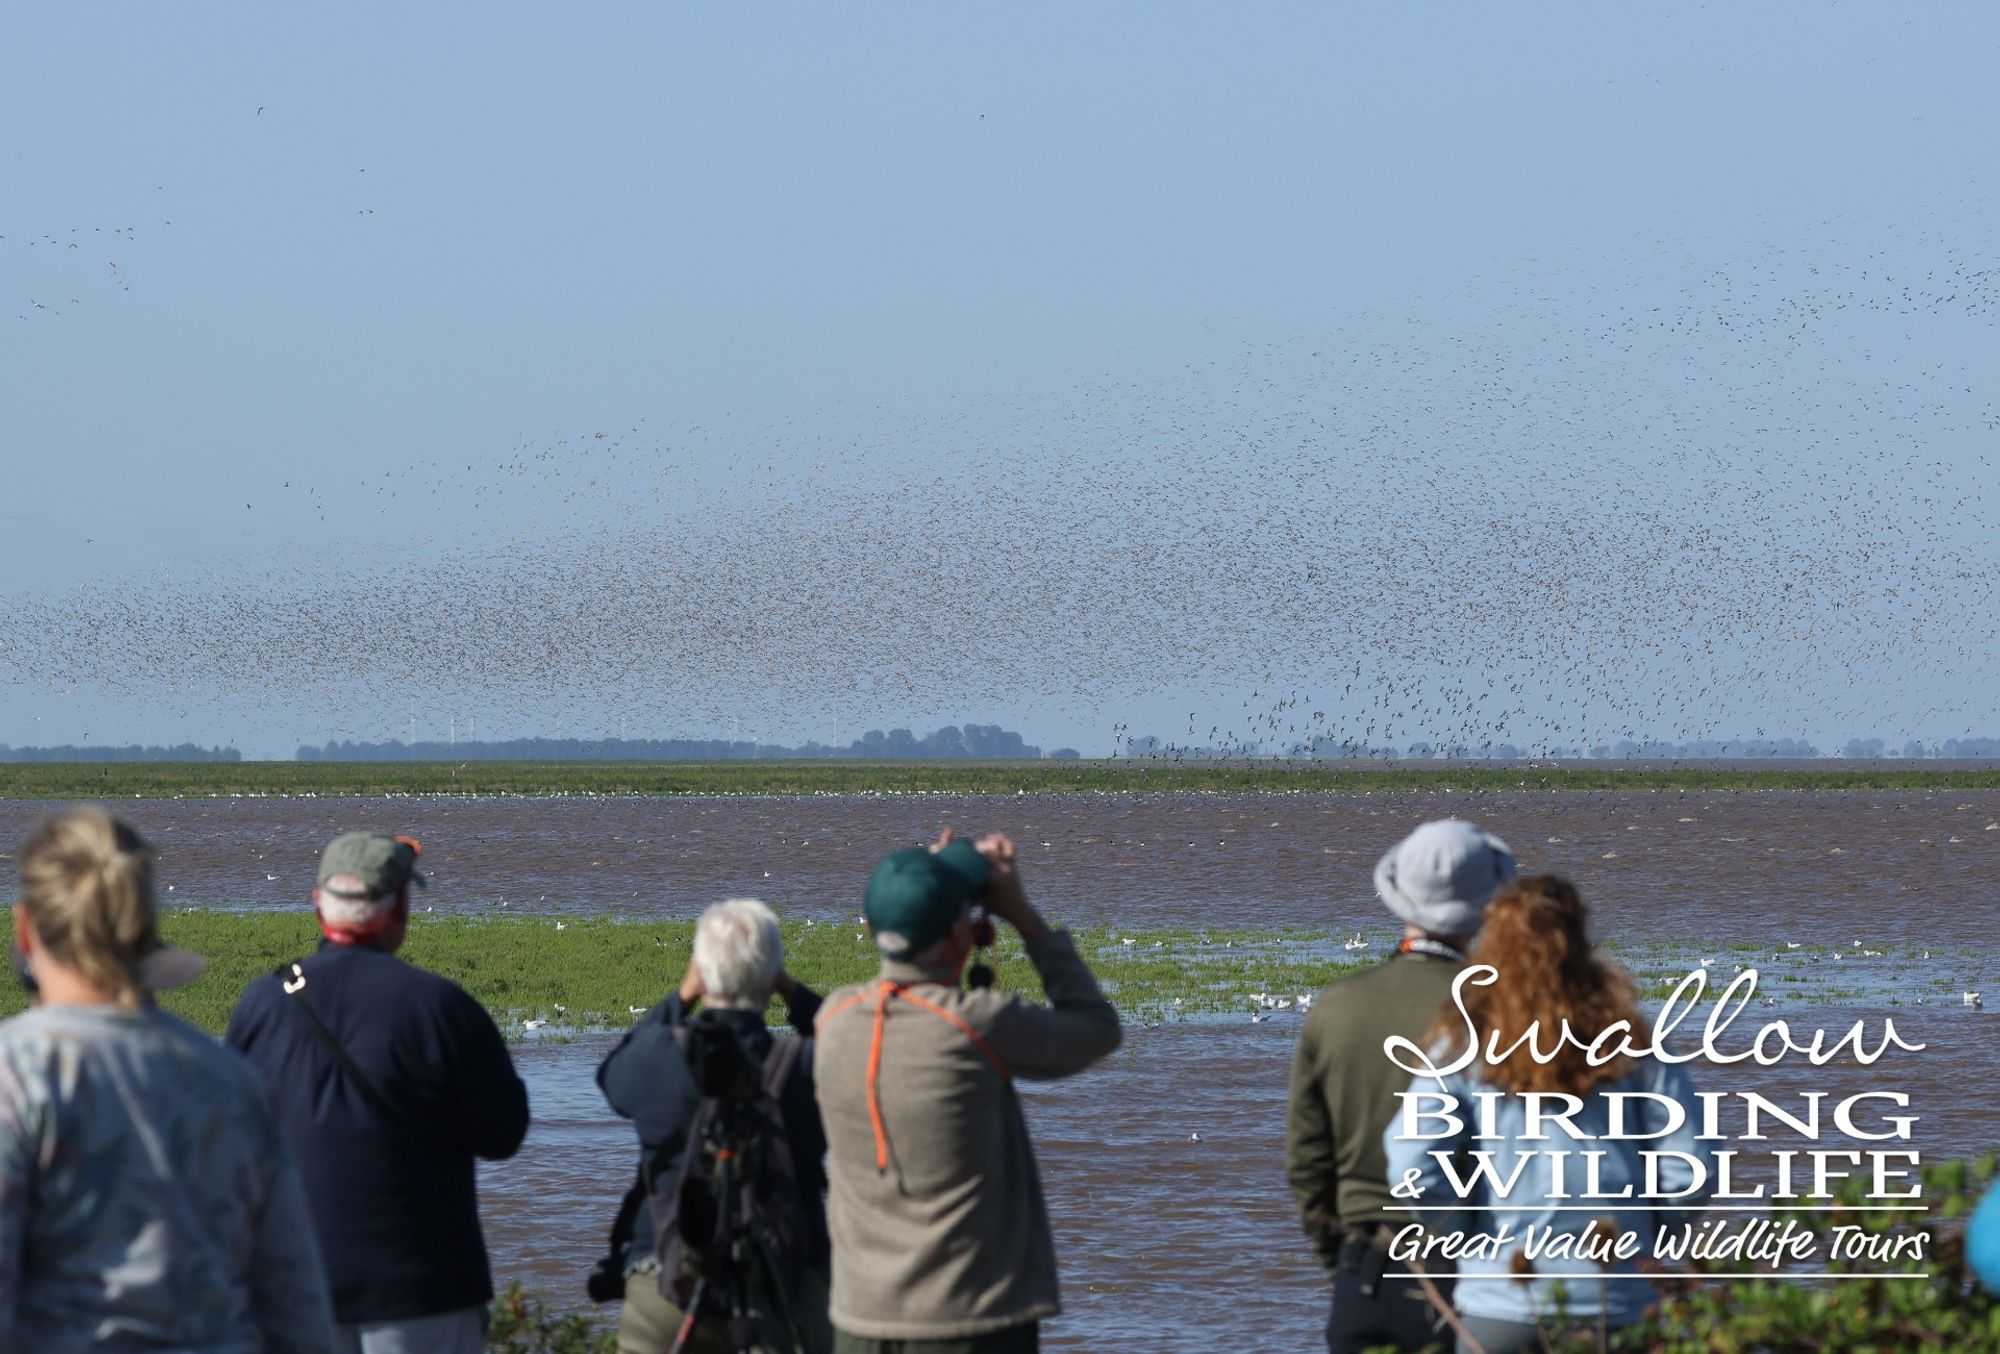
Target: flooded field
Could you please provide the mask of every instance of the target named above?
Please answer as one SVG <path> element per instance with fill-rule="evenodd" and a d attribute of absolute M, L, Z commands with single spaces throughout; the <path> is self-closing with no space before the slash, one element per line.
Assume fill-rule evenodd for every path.
<path fill-rule="evenodd" d="M 1565 872 L 1577 879 L 1610 935 L 1633 940 L 1704 937 L 1848 943 L 1857 924 L 1869 941 L 1991 945 L 1998 911 L 1990 885 L 1999 849 L 2000 792 L 1691 792 L 1473 793 L 994 797 L 612 798 L 181 799 L 133 801 L 129 812 L 162 849 L 161 882 L 180 906 L 300 907 L 312 886 L 315 850 L 339 831 L 368 825 L 422 838 L 431 906 L 446 911 L 688 917 L 719 896 L 757 894 L 788 915 L 851 916 L 873 862 L 894 846 L 933 836 L 940 825 L 1009 831 L 1019 844 L 1025 879 L 1044 908 L 1063 920 L 1169 926 L 1380 926 L 1369 874 L 1382 851 L 1418 821 L 1441 816 L 1469 817 L 1508 840 L 1526 868 Z M 46 803 L 0 800 L 0 842 L 17 840 Z"/>
<path fill-rule="evenodd" d="M 1682 973 L 1708 959 L 1716 985 L 1752 966 L 1779 1008 L 1745 1011 L 1737 1047 L 1767 1018 L 1839 1031 L 1862 1019 L 1874 1038 L 1886 1018 L 1922 1053 L 1893 1053 L 1878 1065 L 1697 1068 L 1702 1087 L 1791 1096 L 1807 1091 L 1903 1090 L 1919 1120 L 1912 1145 L 1934 1161 L 2000 1142 L 1980 1086 L 2000 1045 L 2000 1015 L 1961 1004 L 1965 989 L 2000 998 L 2000 793 L 1665 793 L 1446 794 L 1015 798 L 187 800 L 133 802 L 129 814 L 162 847 L 161 880 L 178 906 L 304 907 L 318 845 L 347 827 L 377 826 L 422 837 L 437 911 L 687 918 L 718 896 L 756 893 L 787 914 L 851 919 L 867 873 L 882 852 L 951 825 L 1009 830 L 1021 844 L 1025 884 L 1050 914 L 1081 924 L 1214 928 L 1318 928 L 1331 964 L 1343 937 L 1360 930 L 1382 950 L 1395 931 L 1368 882 L 1376 857 L 1417 821 L 1450 814 L 1472 818 L 1509 840 L 1526 868 L 1568 873 L 1595 907 L 1600 933 L 1643 979 Z M 1282 1117 L 1297 1012 L 1245 1012 L 1128 1028 L 1125 1046 L 1105 1066 L 1067 1082 L 1023 1087 L 1057 1233 L 1067 1313 L 1045 1332 L 1052 1348 L 1309 1348 L 1317 1342 L 1325 1297 L 1282 1184 Z M 633 1165 L 630 1129 L 606 1111 L 591 1077 L 614 1034 L 588 1033 L 518 1049 L 537 1121 L 519 1158 L 483 1172 L 484 1206 L 496 1270 L 573 1304 Z M 0 839 L 16 841 L 44 804 L 0 801 Z"/>

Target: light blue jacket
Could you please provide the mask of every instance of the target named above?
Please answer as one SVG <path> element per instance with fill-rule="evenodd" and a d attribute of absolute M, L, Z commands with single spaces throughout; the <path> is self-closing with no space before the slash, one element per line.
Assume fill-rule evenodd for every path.
<path fill-rule="evenodd" d="M 1996 1184 L 1988 1190 L 1969 1225 L 1967 1240 L 1967 1256 L 1969 1264 L 1991 1293 L 2000 1294 L 2000 1184 Z"/>
<path fill-rule="evenodd" d="M 1476 1138 L 1480 1125 L 1474 1093 L 1494 1091 L 1474 1076 L 1479 1066 L 1442 1078 L 1419 1077 L 1411 1088 L 1456 1096 L 1463 1130 L 1454 1135 L 1402 1140 L 1403 1114 L 1390 1124 L 1384 1135 L 1391 1188 L 1407 1198 L 1409 1173 L 1423 1196 L 1409 1201 L 1420 1207 L 1459 1203 L 1439 1156 L 1489 1151 L 1492 1170 L 1454 1212 L 1416 1212 L 1430 1233 L 1505 1234 L 1509 1239 L 1497 1254 L 1448 1260 L 1435 1256 L 1423 1265 L 1428 1272 L 1459 1274 L 1452 1302 L 1464 1314 L 1524 1323 L 1566 1312 L 1572 1318 L 1616 1326 L 1633 1322 L 1659 1295 L 1638 1272 L 1638 1261 L 1651 1257 L 1656 1231 L 1692 1223 L 1714 1187 L 1715 1157 L 1710 1144 L 1697 1139 L 1702 1113 L 1684 1068 L 1645 1057 L 1627 1076 L 1595 1088 L 1574 1118 L 1577 1139 L 1546 1123 L 1541 1141 L 1526 1140 L 1526 1103 L 1520 1095 L 1505 1094 L 1494 1108 L 1494 1137 Z M 1546 1245 L 1534 1264 L 1541 1274 L 1587 1276 L 1517 1281 L 1511 1266 L 1529 1237 L 1582 1236 L 1599 1217 L 1638 1237 L 1639 1249 L 1633 1260 L 1613 1260 L 1602 1269 L 1587 1260 L 1549 1255 Z M 1687 1113 L 1683 1125 L 1667 1136 L 1649 1137 L 1669 1123 L 1667 1107 L 1645 1098 L 1625 1102 L 1624 1140 L 1608 1140 L 1610 1105 L 1605 1093 L 1646 1091 L 1678 1101 Z M 1701 1162 L 1702 1187 L 1682 1198 L 1672 1198 L 1695 1181 L 1696 1168 L 1679 1156 L 1662 1155 L 1656 1171 L 1662 1198 L 1644 1198 L 1648 1178 L 1641 1152 L 1683 1153 Z M 1631 1184 L 1634 1197 L 1625 1201 L 1586 1198 L 1585 1152 L 1602 1152 L 1595 1187 L 1600 1194 L 1614 1194 Z M 1563 1169 L 1568 1198 L 1555 1198 L 1557 1150 L 1570 1152 Z M 1494 1179 L 1511 1183 L 1503 1198 L 1494 1197 Z M 1456 1163 L 1462 1179 L 1474 1168 L 1468 1157 Z M 1443 1121 L 1431 1118 L 1423 1126 L 1435 1131 Z M 1545 1100 L 1545 1113 L 1559 1107 Z M 1406 1268 L 1392 1259 L 1392 1272 Z"/>

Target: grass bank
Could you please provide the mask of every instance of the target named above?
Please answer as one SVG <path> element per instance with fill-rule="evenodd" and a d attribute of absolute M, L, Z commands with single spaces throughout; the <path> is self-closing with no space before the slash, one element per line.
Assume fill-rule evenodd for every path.
<path fill-rule="evenodd" d="M 693 923 L 571 918 L 545 916 L 453 917 L 415 916 L 402 957 L 459 982 L 517 1037 L 526 1019 L 547 1020 L 536 1039 L 560 1039 L 587 1029 L 622 1029 L 680 979 L 689 960 Z M 1127 1022 L 1143 1024 L 1198 1018 L 1297 1020 L 1301 1001 L 1344 972 L 1380 959 L 1387 927 L 1367 949 L 1344 950 L 1341 938 L 1317 929 L 1140 928 L 1087 926 L 1071 933 Z M 1806 946 L 1794 951 L 1743 942 L 1701 950 L 1658 943 L 1613 947 L 1648 999 L 1659 1000 L 1703 959 L 1711 965 L 1711 997 L 1746 967 L 1759 968 L 1759 991 L 1787 1005 L 1900 1005 L 1928 994 L 1937 1005 L 1957 1001 L 1953 980 L 1980 967 L 1976 956 L 1942 950 L 1924 955 Z M 308 912 L 201 910 L 171 912 L 161 920 L 165 937 L 212 960 L 207 974 L 187 988 L 162 995 L 163 1006 L 219 1034 L 245 985 L 317 945 L 318 932 Z M 783 925 L 787 968 L 821 993 L 873 975 L 876 953 L 855 924 L 788 922 Z M 992 951 L 1001 989 L 1018 988 L 1039 996 L 1039 982 L 1011 932 Z M 23 995 L 10 984 L 0 988 L 0 1017 L 22 1009 Z M 11 942 L 11 918 L 0 910 L 0 941 Z"/>
<path fill-rule="evenodd" d="M 476 918 L 417 916 L 401 956 L 458 982 L 514 1033 L 525 1018 L 550 1020 L 549 1032 L 623 1027 L 680 980 L 691 953 L 693 922 L 641 922 L 575 918 L 535 917 Z M 1316 933 L 1082 929 L 1074 933 L 1114 1000 L 1127 1011 L 1160 1014 L 1248 1010 L 1247 992 L 1311 993 L 1343 966 L 1317 952 L 1325 937 Z M 162 1005 L 211 1032 L 219 1033 L 247 983 L 314 948 L 319 936 L 310 913 L 189 910 L 162 917 L 164 938 L 210 958 L 209 971 L 188 987 L 162 995 Z M 820 992 L 871 977 L 877 966 L 874 948 L 853 924 L 786 922 L 783 927 L 787 969 Z M 1008 935 L 992 950 L 1001 988 L 1022 987 L 1039 995 L 1039 984 L 1015 936 Z M 0 1017 L 23 1009 L 24 996 L 11 985 L 0 990 Z M 0 936 L 11 942 L 11 917 L 0 911 Z"/>
<path fill-rule="evenodd" d="M 1556 764 L 1432 765 L 1285 763 L 1175 765 L 1149 762 L 791 762 L 470 762 L 0 763 L 0 798 L 68 800 L 144 797 L 260 795 L 360 796 L 462 794 L 545 796 L 568 795 L 792 795 L 882 793 L 987 794 L 1507 790 L 1550 791 L 1649 790 L 2000 790 L 2000 767 L 1904 769 L 1879 766 L 1755 769 L 1737 766 Z"/>

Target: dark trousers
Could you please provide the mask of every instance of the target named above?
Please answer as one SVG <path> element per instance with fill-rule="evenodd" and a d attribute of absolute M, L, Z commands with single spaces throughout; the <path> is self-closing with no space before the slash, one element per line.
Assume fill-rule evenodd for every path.
<path fill-rule="evenodd" d="M 881 1340 L 853 1335 L 836 1329 L 835 1354 L 1036 1354 L 1039 1348 L 1039 1322 L 1030 1322 L 977 1336 L 930 1340 Z"/>
<path fill-rule="evenodd" d="M 1357 1354 L 1387 1345 L 1403 1351 L 1448 1351 L 1453 1337 L 1415 1279 L 1386 1277 L 1384 1271 L 1391 1266 L 1385 1249 L 1352 1239 L 1342 1246 L 1335 1274 L 1331 1309 L 1325 1330 L 1329 1354 Z M 1433 1280 L 1447 1301 L 1450 1297 L 1451 1280 Z"/>

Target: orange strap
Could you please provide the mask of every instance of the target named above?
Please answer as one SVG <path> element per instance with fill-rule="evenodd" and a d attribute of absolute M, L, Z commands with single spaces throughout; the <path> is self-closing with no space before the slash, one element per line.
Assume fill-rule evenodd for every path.
<path fill-rule="evenodd" d="M 876 1150 L 876 1163 L 879 1172 L 886 1172 L 888 1165 L 888 1139 L 880 1105 L 878 1089 L 887 1008 L 891 999 L 899 997 L 947 1021 L 965 1034 L 984 1055 L 1005 1083 L 1011 1081 L 1011 1074 L 1004 1061 L 986 1040 L 955 1014 L 912 994 L 900 985 L 884 979 L 877 990 L 870 1048 L 865 1080 L 868 1107 Z M 820 1014 L 815 1023 L 816 1030 L 823 1030 L 831 1017 L 867 999 L 868 994 L 863 992 Z"/>
<path fill-rule="evenodd" d="M 1010 1071 L 998 1054 L 983 1038 L 958 1016 L 918 997 L 904 989 L 898 987 L 895 994 L 951 1023 L 967 1036 L 984 1054 L 1004 1082 L 1011 1081 Z"/>
<path fill-rule="evenodd" d="M 834 1006 L 822 1008 L 815 1020 L 815 1032 L 822 1030 L 832 1017 L 849 1008 L 867 1000 L 869 995 L 865 990 Z"/>
<path fill-rule="evenodd" d="M 898 989 L 892 984 L 884 981 L 876 1005 L 865 1082 L 868 1108 L 875 1141 L 877 1172 L 885 1172 L 888 1164 L 888 1144 L 877 1091 L 885 1025 L 887 1004 Z"/>

